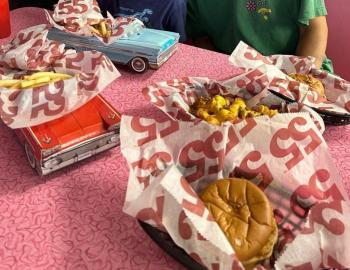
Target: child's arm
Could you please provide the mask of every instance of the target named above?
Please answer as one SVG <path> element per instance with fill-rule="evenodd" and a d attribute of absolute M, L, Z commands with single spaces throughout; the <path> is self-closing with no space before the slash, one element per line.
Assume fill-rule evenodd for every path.
<path fill-rule="evenodd" d="M 320 16 L 313 19 L 309 21 L 309 25 L 306 27 L 301 27 L 300 32 L 300 38 L 298 46 L 296 52 L 297 55 L 304 56 L 314 56 L 316 59 L 316 68 L 320 68 L 325 57 L 326 48 L 327 46 L 328 30 L 326 18 L 325 16 Z"/>

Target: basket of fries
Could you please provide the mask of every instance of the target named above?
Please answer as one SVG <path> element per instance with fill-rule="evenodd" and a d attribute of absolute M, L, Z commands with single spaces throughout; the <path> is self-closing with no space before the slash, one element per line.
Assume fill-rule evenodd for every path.
<path fill-rule="evenodd" d="M 290 55 L 281 55 L 263 56 L 257 51 L 241 41 L 230 57 L 230 62 L 235 66 L 251 72 L 251 74 L 262 74 L 266 85 L 270 92 L 289 102 L 296 102 L 301 103 L 311 108 L 315 111 L 323 118 L 325 123 L 329 125 L 343 125 L 350 124 L 350 82 L 347 81 L 334 74 L 314 68 L 314 57 L 301 57 Z"/>
<path fill-rule="evenodd" d="M 46 25 L 39 25 L 22 30 L 11 42 L 0 47 L 0 116 L 4 123 L 12 128 L 19 128 L 37 125 L 60 117 L 82 106 L 100 92 L 115 79 L 120 76 L 119 72 L 108 58 L 101 53 L 94 51 L 75 52 L 74 50 L 66 50 L 63 44 L 47 39 L 48 30 Z"/>

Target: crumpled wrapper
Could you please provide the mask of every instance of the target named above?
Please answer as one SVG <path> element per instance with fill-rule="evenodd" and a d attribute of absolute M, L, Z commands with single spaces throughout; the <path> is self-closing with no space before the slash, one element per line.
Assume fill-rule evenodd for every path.
<path fill-rule="evenodd" d="M 244 269 L 228 241 L 198 196 L 207 185 L 216 180 L 227 177 L 243 177 L 251 180 L 263 190 L 272 204 L 276 221 L 279 229 L 279 238 L 270 261 L 264 261 L 254 269 L 272 269 L 273 265 L 282 269 L 295 269 L 301 265 L 308 265 L 309 269 L 319 269 L 319 266 L 340 265 L 350 267 L 348 255 L 344 250 L 348 251 L 350 217 L 348 197 L 327 149 L 327 145 L 309 113 L 282 113 L 270 118 L 266 116 L 246 119 L 234 124 L 226 123 L 221 126 L 214 126 L 202 121 L 193 121 L 183 108 L 198 97 L 200 82 L 191 78 L 185 78 L 152 85 L 143 91 L 147 99 L 160 108 L 165 107 L 169 118 L 157 120 L 123 115 L 121 125 L 121 150 L 128 163 L 130 171 L 124 210 L 127 214 L 152 225 L 168 233 L 176 244 L 181 247 L 194 259 L 209 269 Z M 206 84 L 201 81 L 202 92 L 217 94 L 227 91 L 218 84 Z M 166 99 L 172 94 L 166 89 L 166 85 L 177 89 L 178 99 Z M 188 87 L 192 87 L 192 94 L 185 94 Z M 303 246 L 305 241 L 309 242 L 309 246 Z M 336 247 L 328 244 L 336 242 Z M 193 86 L 193 82 L 197 83 L 198 87 Z M 154 90 L 157 94 L 149 95 Z"/>
<path fill-rule="evenodd" d="M 336 75 L 320 70 L 314 68 L 314 63 L 315 59 L 312 57 L 301 57 L 289 55 L 280 55 L 264 56 L 243 42 L 240 42 L 229 58 L 230 63 L 235 66 L 251 72 L 257 76 L 263 69 L 265 72 L 261 78 L 266 84 L 268 88 L 298 102 L 317 109 L 348 115 L 350 114 L 350 83 Z M 296 81 L 287 75 L 291 73 L 300 73 L 309 74 L 320 80 L 324 84 L 326 98 L 320 96 L 316 91 L 312 91 L 308 85 Z"/>
<path fill-rule="evenodd" d="M 107 12 L 107 18 L 104 18 L 96 0 L 60 0 L 55 7 L 53 15 L 46 10 L 46 16 L 50 24 L 56 28 L 69 33 L 87 37 L 94 36 L 102 42 L 106 44 L 110 44 L 121 38 L 137 33 L 144 28 L 144 24 L 136 18 L 130 17 L 119 17 L 115 18 Z M 91 31 L 91 25 L 100 23 L 102 21 L 106 23 L 112 31 L 111 37 L 102 37 Z"/>
<path fill-rule="evenodd" d="M 45 25 L 38 25 L 23 30 L 9 43 L 0 47 L 0 79 L 15 79 L 27 74 L 31 74 L 35 71 L 55 71 L 61 73 L 66 73 L 74 77 L 34 88 L 20 89 L 0 88 L 0 116 L 4 123 L 12 128 L 19 128 L 37 125 L 49 121 L 56 119 L 79 108 L 99 93 L 114 80 L 120 76 L 120 74 L 113 64 L 104 54 L 94 51 L 88 51 L 76 53 L 74 50 L 65 50 L 64 45 L 46 38 L 48 31 Z"/>
<path fill-rule="evenodd" d="M 286 104 L 285 101 L 271 94 L 268 90 L 266 82 L 262 79 L 264 76 L 264 69 L 257 71 L 253 71 L 259 76 L 251 76 L 251 71 L 245 72 L 223 81 L 217 81 L 204 77 L 186 77 L 169 81 L 156 83 L 142 90 L 145 99 L 174 119 L 185 121 L 200 121 L 190 111 L 190 107 L 198 100 L 200 96 L 213 96 L 219 94 L 225 97 L 239 97 L 243 98 L 249 107 L 253 107 L 260 103 L 269 106 L 281 107 L 281 110 L 286 113 L 305 112 L 309 113 L 319 130 L 323 133 L 326 128 L 322 119 L 316 112 L 300 103 L 294 103 Z M 251 89 L 242 87 L 243 83 L 251 86 Z M 230 125 L 230 123 L 225 123 L 225 125 Z"/>

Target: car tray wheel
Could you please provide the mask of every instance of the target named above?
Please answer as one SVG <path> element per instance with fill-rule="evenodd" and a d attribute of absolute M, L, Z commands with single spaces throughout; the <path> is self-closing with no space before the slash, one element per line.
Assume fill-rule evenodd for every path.
<path fill-rule="evenodd" d="M 27 159 L 31 167 L 31 168 L 35 169 L 36 165 L 36 160 L 34 155 L 32 149 L 26 141 L 24 145 L 26 155 L 27 157 Z"/>
<path fill-rule="evenodd" d="M 139 57 L 135 57 L 130 61 L 129 65 L 132 70 L 138 73 L 141 73 L 145 71 L 148 67 L 148 61 L 146 59 Z"/>

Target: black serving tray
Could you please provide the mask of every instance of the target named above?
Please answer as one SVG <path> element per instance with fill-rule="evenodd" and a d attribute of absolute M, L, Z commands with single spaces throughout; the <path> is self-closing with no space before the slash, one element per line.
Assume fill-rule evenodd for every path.
<path fill-rule="evenodd" d="M 189 256 L 184 250 L 176 245 L 168 234 L 159 230 L 148 224 L 141 221 L 139 223 L 142 228 L 151 239 L 161 248 L 171 256 L 177 261 L 190 270 L 207 270 L 207 268 L 200 264 Z"/>
<path fill-rule="evenodd" d="M 328 125 L 340 126 L 341 125 L 346 125 L 350 124 L 350 114 L 346 114 L 328 111 L 312 107 L 309 107 L 318 113 L 323 119 L 325 124 Z M 296 101 L 280 93 L 270 89 L 269 91 L 273 94 L 289 103 L 295 102 Z"/>

